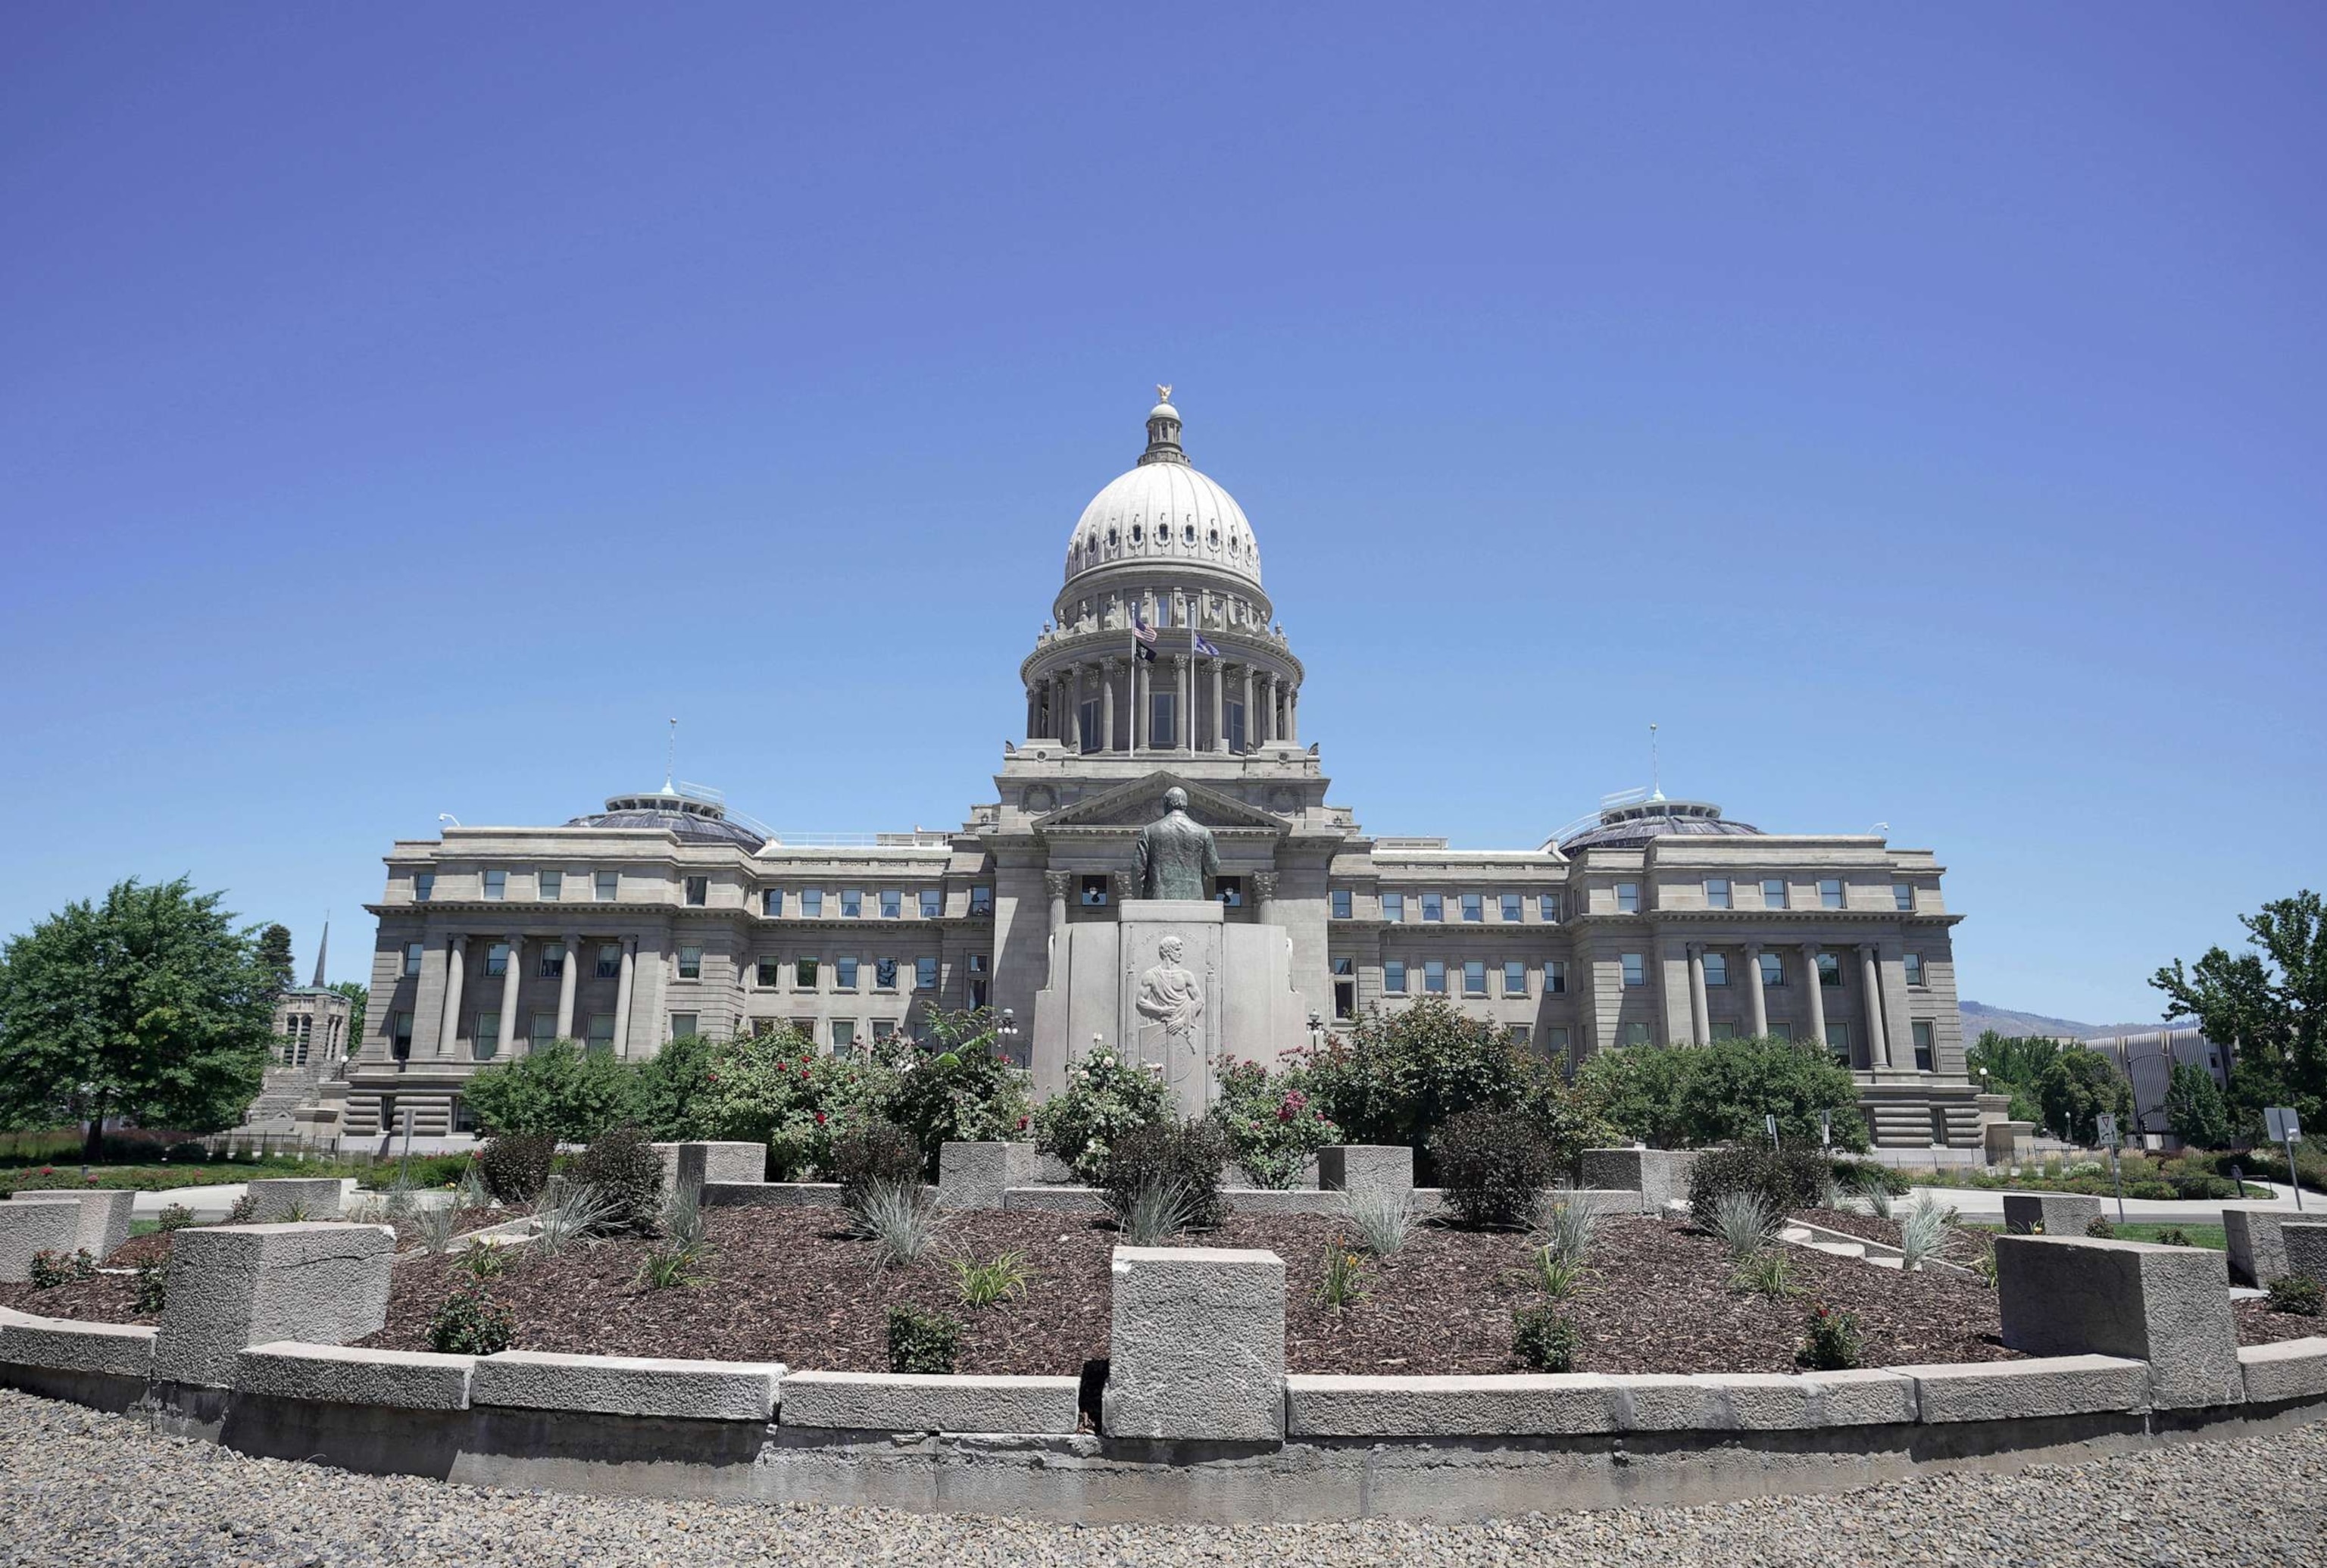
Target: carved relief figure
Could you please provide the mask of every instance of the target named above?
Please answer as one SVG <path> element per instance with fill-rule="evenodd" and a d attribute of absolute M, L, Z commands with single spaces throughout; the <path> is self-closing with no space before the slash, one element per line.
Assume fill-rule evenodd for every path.
<path fill-rule="evenodd" d="M 1166 935 L 1158 943 L 1159 962 L 1139 975 L 1134 1005 L 1141 1016 L 1161 1026 L 1164 1037 L 1163 1060 L 1166 1081 L 1176 1084 L 1185 1078 L 1203 1056 L 1197 1032 L 1206 1003 L 1202 985 L 1193 972 L 1181 966 L 1185 946 L 1180 937 Z"/>
<path fill-rule="evenodd" d="M 1144 827 L 1135 841 L 1136 882 L 1145 900 L 1205 900 L 1209 880 L 1218 875 L 1219 863 L 1213 833 L 1187 814 L 1187 791 L 1175 786 L 1164 793 L 1165 815 Z"/>

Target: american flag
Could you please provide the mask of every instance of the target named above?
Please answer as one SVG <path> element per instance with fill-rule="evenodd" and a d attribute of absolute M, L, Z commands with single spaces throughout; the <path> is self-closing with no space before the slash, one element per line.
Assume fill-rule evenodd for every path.
<path fill-rule="evenodd" d="M 1158 639 L 1158 630 L 1146 623 L 1141 611 L 1135 608 L 1133 630 L 1135 638 L 1143 643 L 1154 644 Z"/>

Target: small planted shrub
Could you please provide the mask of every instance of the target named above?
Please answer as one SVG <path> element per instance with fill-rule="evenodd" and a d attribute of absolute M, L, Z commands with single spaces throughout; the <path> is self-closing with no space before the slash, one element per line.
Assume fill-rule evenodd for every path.
<path fill-rule="evenodd" d="M 2182 1227 L 2173 1227 L 2162 1231 L 2157 1238 L 2158 1244 L 2185 1247 L 2193 1247 L 2197 1245 Z"/>
<path fill-rule="evenodd" d="M 2327 1293 L 2318 1281 L 2304 1275 L 2278 1277 L 2267 1283 L 2267 1307 L 2274 1311 L 2316 1318 L 2322 1315 L 2322 1302 L 2327 1301 Z"/>
<path fill-rule="evenodd" d="M 36 1291 L 51 1289 L 93 1275 L 97 1271 L 96 1260 L 86 1248 L 69 1254 L 44 1249 L 36 1253 L 28 1264 L 28 1281 Z"/>
<path fill-rule="evenodd" d="M 622 1125 L 601 1134 L 572 1164 L 567 1176 L 572 1182 L 594 1189 L 608 1209 L 608 1229 L 643 1237 L 657 1234 L 662 1215 L 665 1181 L 664 1162 L 640 1128 Z"/>
<path fill-rule="evenodd" d="M 1166 1120 L 1133 1128 L 1117 1139 L 1105 1161 L 1099 1183 L 1119 1221 L 1141 1190 L 1163 1186 L 1176 1186 L 1188 1208 L 1185 1228 L 1215 1229 L 1227 1217 L 1221 1187 L 1227 1140 L 1219 1128 L 1207 1121 Z"/>
<path fill-rule="evenodd" d="M 230 1206 L 223 1223 L 229 1226 L 238 1226 L 251 1224 L 257 1209 L 257 1199 L 255 1194 L 247 1191 Z"/>
<path fill-rule="evenodd" d="M 891 1372 L 948 1375 L 954 1373 L 964 1326 L 950 1315 L 898 1303 L 888 1310 L 888 1349 Z"/>
<path fill-rule="evenodd" d="M 1546 1296 L 1555 1302 L 1568 1300 L 1579 1293 L 1586 1268 L 1582 1258 L 1561 1256 L 1549 1244 L 1533 1248 L 1529 1255 L 1529 1282 Z"/>
<path fill-rule="evenodd" d="M 919 1261 L 935 1240 L 940 1219 L 934 1197 L 917 1179 L 910 1181 L 878 1181 L 863 1190 L 848 1208 L 852 1234 L 873 1244 L 875 1269 L 891 1264 L 910 1265 Z"/>
<path fill-rule="evenodd" d="M 1109 1206 L 1125 1245 L 1146 1247 L 1161 1246 L 1190 1227 L 1193 1209 L 1183 1189 L 1176 1182 L 1153 1180 L 1120 1199 L 1110 1194 Z"/>
<path fill-rule="evenodd" d="M 1317 1149 L 1340 1140 L 1340 1128 L 1323 1115 L 1309 1092 L 1307 1069 L 1294 1065 L 1273 1075 L 1260 1062 L 1234 1060 L 1220 1077 L 1220 1099 L 1211 1112 L 1228 1137 L 1230 1157 L 1259 1188 L 1288 1190 L 1298 1184 L 1308 1162 Z"/>
<path fill-rule="evenodd" d="M 925 1176 L 925 1152 L 911 1132 L 892 1122 L 876 1118 L 855 1124 L 831 1137 L 829 1163 L 832 1178 L 840 1186 L 844 1205 L 850 1204 L 877 1183 L 896 1186 L 921 1183 Z"/>
<path fill-rule="evenodd" d="M 1527 1225 L 1534 1216 L 1540 1195 L 1554 1175 L 1556 1152 L 1530 1117 L 1517 1112 L 1473 1110 L 1449 1118 L 1430 1144 L 1444 1192 L 1444 1205 L 1458 1225 L 1479 1228 L 1514 1228 Z"/>
<path fill-rule="evenodd" d="M 662 1233 L 668 1240 L 682 1246 L 707 1244 L 707 1224 L 702 1205 L 700 1185 L 693 1183 L 682 1183 L 667 1197 L 661 1219 Z"/>
<path fill-rule="evenodd" d="M 440 1354 L 493 1355 L 509 1349 L 515 1340 L 515 1318 L 509 1308 L 494 1301 L 481 1285 L 472 1284 L 459 1289 L 439 1304 L 431 1318 L 427 1331 L 430 1348 Z"/>
<path fill-rule="evenodd" d="M 1160 1077 L 1109 1049 L 1096 1046 L 1068 1067 L 1065 1091 L 1050 1096 L 1033 1113 L 1033 1121 L 1038 1149 L 1070 1164 L 1082 1181 L 1099 1186 L 1115 1145 L 1134 1130 L 1171 1120 L 1170 1096 Z"/>
<path fill-rule="evenodd" d="M 2085 1227 L 2085 1235 L 2089 1237 L 2099 1239 L 2111 1239 L 2117 1237 L 2117 1228 L 2115 1224 L 2104 1217 L 2098 1217 L 2088 1222 Z"/>
<path fill-rule="evenodd" d="M 986 1308 L 1014 1295 L 1023 1295 L 1030 1272 L 1023 1253 L 1010 1249 L 983 1263 L 967 1253 L 948 1260 L 955 1274 L 960 1300 L 964 1306 L 975 1310 Z"/>
<path fill-rule="evenodd" d="M 491 1198 L 506 1203 L 530 1203 L 539 1197 L 548 1180 L 556 1141 L 551 1134 L 504 1134 L 490 1139 L 477 1153 L 475 1162 L 481 1181 Z"/>
<path fill-rule="evenodd" d="M 137 1265 L 133 1288 L 136 1311 L 140 1316 L 157 1317 L 166 1306 L 168 1269 L 165 1262 L 148 1260 Z"/>
<path fill-rule="evenodd" d="M 1774 1299 L 1784 1299 L 1800 1294 L 1799 1288 L 1793 1283 L 1790 1260 L 1783 1251 L 1764 1251 L 1752 1254 L 1741 1261 L 1733 1274 L 1729 1287 L 1735 1293 L 1757 1294 Z"/>
<path fill-rule="evenodd" d="M 666 1239 L 650 1248 L 640 1270 L 640 1283 L 652 1289 L 670 1289 L 689 1287 L 705 1282 L 709 1277 L 702 1270 L 711 1250 L 703 1242 L 685 1243 Z"/>
<path fill-rule="evenodd" d="M 190 1209 L 180 1203 L 171 1203 L 163 1208 L 156 1218 L 157 1229 L 163 1232 L 169 1232 L 193 1225 L 195 1216 Z"/>
<path fill-rule="evenodd" d="M 1326 1259 L 1325 1268 L 1316 1295 L 1321 1304 L 1338 1314 L 1364 1296 L 1362 1265 L 1359 1255 L 1337 1237 Z"/>
<path fill-rule="evenodd" d="M 1572 1372 L 1581 1334 L 1575 1324 L 1551 1305 L 1523 1308 L 1514 1313 L 1513 1358 L 1531 1371 L 1552 1373 Z"/>
<path fill-rule="evenodd" d="M 1797 1352 L 1797 1362 L 1811 1370 L 1842 1370 L 1856 1368 L 1863 1363 L 1863 1335 L 1858 1319 L 1851 1311 L 1833 1310 L 1822 1304 L 1813 1307 L 1808 1321 L 1804 1338 Z"/>
<path fill-rule="evenodd" d="M 1416 1214 L 1412 1195 L 1375 1190 L 1342 1195 L 1341 1211 L 1366 1249 L 1378 1259 L 1394 1256 L 1402 1249 L 1416 1225 Z"/>
<path fill-rule="evenodd" d="M 1709 1214 L 1719 1198 L 1729 1191 L 1746 1190 L 1759 1194 L 1777 1217 L 1818 1205 L 1834 1169 L 1829 1159 L 1812 1149 L 1775 1151 L 1751 1147 L 1716 1150 L 1701 1154 L 1691 1167 L 1688 1199 L 1693 1210 L 1700 1217 Z"/>
<path fill-rule="evenodd" d="M 457 1259 L 458 1265 L 472 1280 L 480 1282 L 500 1276 L 507 1271 L 509 1249 L 480 1239 L 472 1243 L 462 1251 Z"/>

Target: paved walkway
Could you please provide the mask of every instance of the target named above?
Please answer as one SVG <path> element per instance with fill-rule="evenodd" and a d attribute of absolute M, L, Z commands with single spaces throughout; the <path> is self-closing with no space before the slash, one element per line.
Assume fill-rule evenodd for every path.
<path fill-rule="evenodd" d="M 2218 1200 L 2161 1200 L 2127 1198 L 2124 1204 L 2124 1219 L 2129 1223 L 2164 1224 L 2219 1224 L 2224 1204 L 2294 1213 L 2299 1209 L 2306 1216 L 2327 1221 L 2327 1196 L 2305 1190 L 2299 1205 L 2291 1189 L 2248 1178 L 2249 1185 L 2271 1188 L 2275 1196 L 2267 1200 L 2253 1199 Z M 1916 1194 L 1930 1192 L 1939 1203 L 1955 1206 L 1965 1219 L 2002 1222 L 2005 1191 L 1982 1189 L 1919 1186 L 1904 1199 L 1894 1199 L 1894 1205 L 1912 1202 Z M 2104 1215 L 2115 1218 L 2117 1213 L 2115 1195 L 2102 1195 Z"/>

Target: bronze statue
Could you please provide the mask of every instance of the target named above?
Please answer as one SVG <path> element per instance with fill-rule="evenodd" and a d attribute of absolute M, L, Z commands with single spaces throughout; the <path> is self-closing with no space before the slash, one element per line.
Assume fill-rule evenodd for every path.
<path fill-rule="evenodd" d="M 1175 786 L 1164 793 L 1165 814 L 1142 829 L 1135 841 L 1136 881 L 1144 899 L 1201 901 L 1208 897 L 1208 881 L 1218 875 L 1219 863 L 1213 833 L 1187 814 L 1187 791 Z"/>

